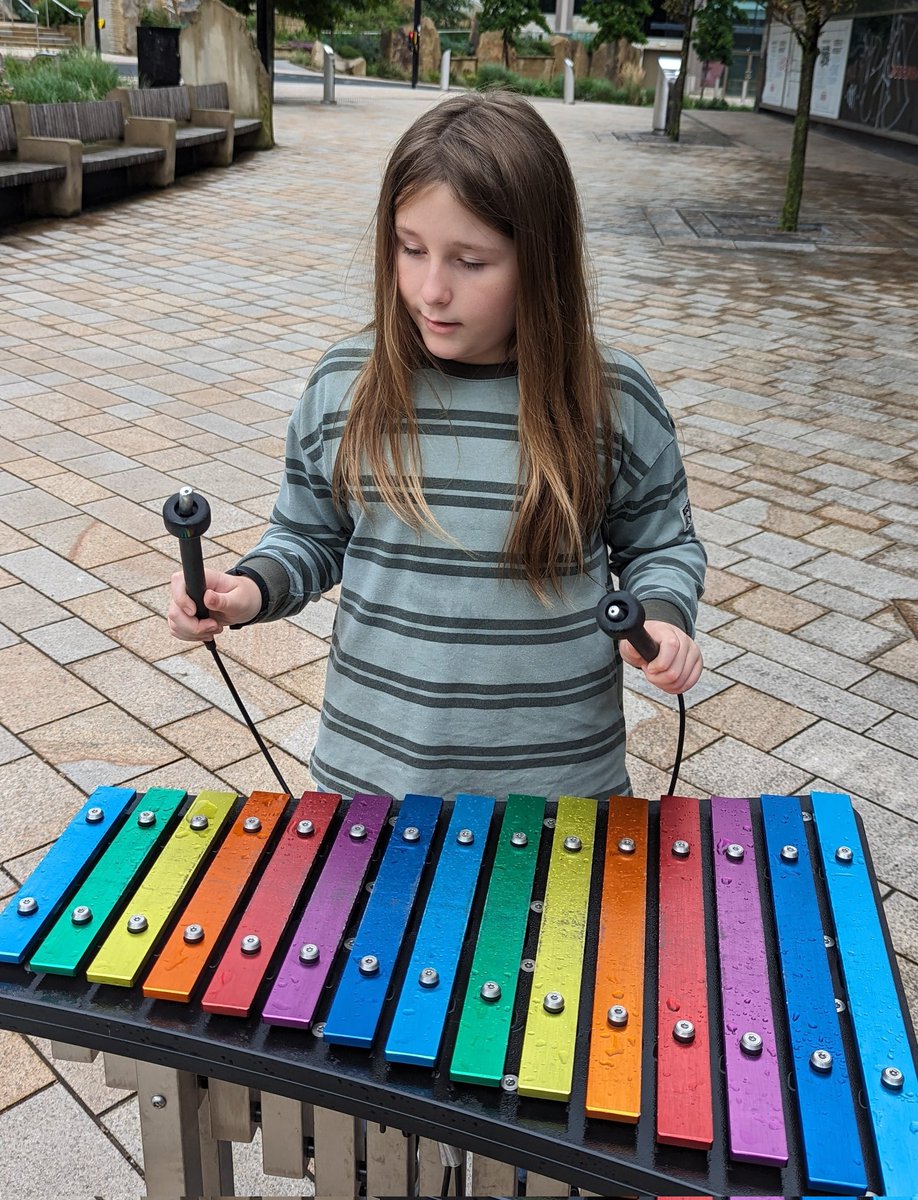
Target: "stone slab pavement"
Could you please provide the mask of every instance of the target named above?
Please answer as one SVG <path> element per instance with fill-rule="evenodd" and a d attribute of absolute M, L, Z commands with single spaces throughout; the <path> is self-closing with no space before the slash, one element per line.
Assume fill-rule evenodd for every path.
<path fill-rule="evenodd" d="M 918 1014 L 918 642 L 918 422 L 918 315 L 913 254 L 915 161 L 814 129 L 808 167 L 803 248 L 768 231 L 781 197 L 790 125 L 755 113 L 688 113 L 683 145 L 646 140 L 650 110 L 537 102 L 566 145 L 582 191 L 602 334 L 643 358 L 677 418 L 697 520 L 712 562 L 699 630 L 708 670 L 691 698 L 681 790 L 693 795 L 846 790 L 853 795 L 869 834 L 904 985 Z M 398 88 L 339 88 L 336 107 L 322 107 L 314 83 L 278 86 L 277 149 L 63 221 L 30 222 L 0 235 L 0 759 L 0 900 L 15 891 L 95 784 L 226 786 L 246 791 L 271 783 L 204 651 L 171 641 L 162 619 L 176 548 L 158 516 L 165 497 L 186 483 L 209 495 L 215 516 L 205 550 L 211 564 L 227 566 L 256 539 L 273 503 L 287 417 L 312 365 L 325 348 L 368 318 L 368 232 L 382 161 L 397 136 L 437 95 Z M 46 1042 L 0 1032 L 0 1195 L 137 1196 L 144 1190 L 135 1098 L 102 1087 L 100 1066 L 53 1062 Z M 234 676 L 295 787 L 306 788 L 335 603 L 331 596 L 286 625 L 225 638 Z M 675 740 L 674 710 L 632 673 L 627 696 L 634 789 L 651 797 L 666 790 Z M 302 1183 L 261 1177 L 256 1149 L 236 1150 L 239 1194 L 301 1194 Z"/>

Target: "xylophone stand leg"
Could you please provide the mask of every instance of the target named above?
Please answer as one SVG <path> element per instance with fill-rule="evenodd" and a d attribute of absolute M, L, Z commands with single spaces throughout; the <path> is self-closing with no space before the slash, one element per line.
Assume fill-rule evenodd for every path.
<path fill-rule="evenodd" d="M 366 1162 L 367 1179 L 366 1188 L 368 1197 L 378 1195 L 408 1197 L 416 1195 L 417 1174 L 416 1169 L 417 1139 L 415 1135 L 408 1135 L 397 1129 L 368 1120 L 366 1135 L 367 1139 Z"/>
<path fill-rule="evenodd" d="M 529 1171 L 526 1180 L 526 1197 L 570 1197 L 570 1185 L 542 1175 Z"/>
<path fill-rule="evenodd" d="M 266 1175 L 297 1179 L 301 1179 L 307 1174 L 306 1139 L 313 1134 L 313 1113 L 312 1106 L 299 1101 L 265 1092 L 260 1092 L 263 1170 Z"/>
<path fill-rule="evenodd" d="M 98 1055 L 97 1050 L 52 1040 L 51 1045 L 52 1058 L 59 1061 L 66 1061 L 82 1063 L 92 1063 Z"/>
<path fill-rule="evenodd" d="M 357 1194 L 357 1164 L 364 1159 L 364 1137 L 361 1123 L 355 1118 L 316 1106 L 313 1110 L 315 1174 L 315 1193 L 317 1197 L 354 1198 Z"/>
<path fill-rule="evenodd" d="M 512 1197 L 517 1195 L 517 1168 L 509 1164 L 487 1158 L 474 1152 L 470 1157 L 471 1161 L 468 1191 L 469 1196 L 493 1196 Z"/>
<path fill-rule="evenodd" d="M 152 1200 L 156 1198 L 230 1196 L 234 1193 L 231 1144 L 214 1139 L 210 1131 L 210 1104 L 206 1095 L 202 1104 L 202 1092 L 195 1074 L 138 1061 L 137 1068 L 138 1098 L 147 1196 Z"/>
<path fill-rule="evenodd" d="M 452 1146 L 425 1138 L 418 1138 L 418 1194 L 425 1196 L 440 1196 L 445 1169 L 451 1168 L 458 1173 L 458 1183 L 450 1188 L 451 1192 L 458 1196 L 465 1196 L 464 1182 L 466 1153 Z"/>

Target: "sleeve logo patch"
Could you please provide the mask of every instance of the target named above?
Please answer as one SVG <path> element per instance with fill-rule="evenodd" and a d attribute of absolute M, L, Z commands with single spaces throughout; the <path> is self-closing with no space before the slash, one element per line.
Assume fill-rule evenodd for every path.
<path fill-rule="evenodd" d="M 682 510 L 682 518 L 684 531 L 694 534 L 694 528 L 692 514 L 691 504 L 688 500 Z"/>

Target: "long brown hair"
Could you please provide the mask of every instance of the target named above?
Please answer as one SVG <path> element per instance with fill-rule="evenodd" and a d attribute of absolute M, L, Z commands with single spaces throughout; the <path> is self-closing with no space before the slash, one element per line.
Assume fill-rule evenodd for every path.
<path fill-rule="evenodd" d="M 382 501 L 413 528 L 440 529 L 424 497 L 417 421 L 411 393 L 412 372 L 431 363 L 418 329 L 398 295 L 396 209 L 434 184 L 444 184 L 475 217 L 514 242 L 519 280 L 513 353 L 518 361 L 520 458 L 515 514 L 504 550 L 504 565 L 510 574 L 524 577 L 541 600 L 546 598 L 546 584 L 560 594 L 562 576 L 584 568 L 584 548 L 601 519 L 611 470 L 611 430 L 608 380 L 594 335 L 585 264 L 580 207 L 570 167 L 559 141 L 529 102 L 510 92 L 494 91 L 449 97 L 419 118 L 400 139 L 385 170 L 376 216 L 374 347 L 355 388 L 334 470 L 333 491 L 339 505 L 349 497 L 366 506 L 360 474 L 369 472 Z"/>

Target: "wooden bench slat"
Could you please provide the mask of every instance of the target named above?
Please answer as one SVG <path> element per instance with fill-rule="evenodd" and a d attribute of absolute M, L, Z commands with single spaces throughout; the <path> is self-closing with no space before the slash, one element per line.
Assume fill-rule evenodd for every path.
<path fill-rule="evenodd" d="M 26 162 L 14 162 L 2 161 L 0 165 L 0 187 L 11 187 L 26 183 L 30 184 L 46 182 L 65 177 L 66 172 L 64 166 L 55 164 L 46 164 Z"/>
<path fill-rule="evenodd" d="M 83 174 L 95 173 L 114 167 L 125 167 L 163 160 L 166 152 L 161 148 L 148 148 L 132 146 L 109 147 L 103 150 L 84 152 L 83 159 Z"/>

